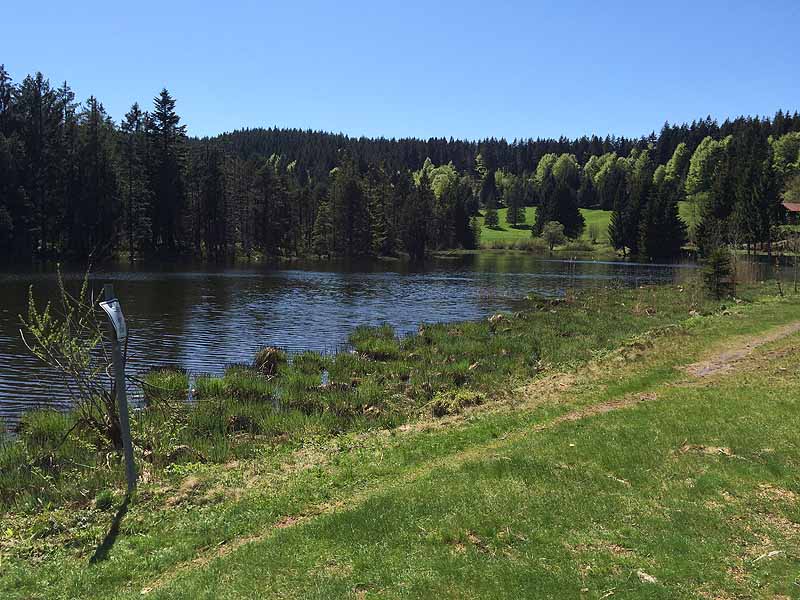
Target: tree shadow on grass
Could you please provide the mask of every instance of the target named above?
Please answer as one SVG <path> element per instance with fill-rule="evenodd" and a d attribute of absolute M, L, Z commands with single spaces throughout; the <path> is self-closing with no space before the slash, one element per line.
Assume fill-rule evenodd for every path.
<path fill-rule="evenodd" d="M 127 513 L 131 495 L 127 493 L 124 500 L 120 506 L 112 521 L 110 528 L 101 544 L 97 547 L 94 554 L 90 559 L 90 564 L 94 564 L 106 560 L 110 551 L 114 544 L 118 535 L 121 522 Z"/>

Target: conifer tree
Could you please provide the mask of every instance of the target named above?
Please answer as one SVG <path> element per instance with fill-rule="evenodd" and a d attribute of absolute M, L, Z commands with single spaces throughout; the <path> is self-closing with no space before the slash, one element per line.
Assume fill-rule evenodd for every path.
<path fill-rule="evenodd" d="M 589 176 L 584 174 L 581 178 L 581 183 L 577 193 L 577 200 L 579 207 L 588 208 L 594 208 L 598 202 L 597 193 L 592 178 Z"/>
<path fill-rule="evenodd" d="M 272 256 L 277 255 L 286 250 L 288 243 L 291 223 L 289 202 L 290 197 L 286 175 L 282 169 L 280 157 L 274 155 L 262 163 L 255 174 L 256 200 L 254 215 L 255 226 L 254 233 L 254 240 L 257 246 L 265 253 Z"/>
<path fill-rule="evenodd" d="M 498 212 L 494 202 L 493 197 L 489 202 L 485 209 L 484 222 L 485 226 L 491 228 L 495 229 L 499 227 L 499 221 Z"/>
<path fill-rule="evenodd" d="M 224 258 L 227 254 L 227 221 L 228 213 L 226 205 L 225 180 L 219 150 L 215 147 L 208 147 L 206 151 L 204 170 L 200 191 L 199 222 L 199 227 L 203 245 L 206 255 L 210 258 L 217 260 Z"/>
<path fill-rule="evenodd" d="M 553 221 L 561 223 L 564 227 L 564 232 L 566 236 L 574 239 L 580 236 L 585 226 L 585 220 L 578 207 L 575 192 L 565 181 L 559 181 L 554 183 L 553 191 L 543 199 L 542 204 L 538 207 L 534 226 L 533 235 L 541 235 L 545 225 Z"/>
<path fill-rule="evenodd" d="M 123 225 L 127 240 L 126 248 L 131 259 L 144 250 L 151 239 L 151 227 L 150 216 L 152 209 L 150 205 L 152 196 L 146 171 L 147 139 L 145 133 L 145 117 L 138 104 L 134 103 L 126 114 L 120 126 L 120 187 L 123 213 Z"/>
<path fill-rule="evenodd" d="M 372 242 L 370 224 L 370 216 L 367 198 L 355 163 L 349 155 L 344 154 L 334 174 L 330 192 L 330 201 L 333 221 L 334 239 L 334 249 L 336 253 L 345 256 L 364 256 L 372 253 Z"/>
<path fill-rule="evenodd" d="M 641 250 L 644 255 L 652 259 L 669 259 L 679 255 L 682 247 L 686 240 L 686 225 L 679 216 L 678 207 L 675 199 L 679 185 L 679 179 L 664 180 L 661 186 L 653 186 L 642 215 L 641 224 Z"/>
<path fill-rule="evenodd" d="M 326 199 L 319 205 L 313 228 L 312 239 L 312 251 L 319 258 L 326 256 L 330 256 L 333 246 L 333 227 L 330 206 Z"/>
<path fill-rule="evenodd" d="M 165 87 L 154 99 L 154 111 L 148 115 L 147 126 L 150 152 L 148 170 L 153 194 L 151 219 L 152 229 L 152 248 L 176 252 L 182 243 L 181 219 L 185 202 L 185 193 L 184 170 L 186 125 L 180 125 L 180 118 L 175 110 L 176 102 Z"/>
<path fill-rule="evenodd" d="M 520 177 L 514 177 L 513 181 L 507 190 L 505 201 L 507 207 L 506 222 L 514 226 L 525 222 L 525 200 L 523 184 Z"/>
<path fill-rule="evenodd" d="M 393 226 L 391 217 L 392 209 L 393 191 L 391 181 L 384 167 L 372 165 L 369 169 L 365 183 L 369 210 L 373 253 L 382 256 L 393 256 L 396 252 L 396 233 Z"/>
<path fill-rule="evenodd" d="M 80 192 L 75 202 L 71 202 L 68 209 L 69 237 L 67 246 L 71 255 L 83 259 L 90 256 L 105 257 L 112 255 L 117 243 L 116 224 L 119 213 L 118 199 L 119 195 L 116 166 L 114 160 L 114 126 L 103 107 L 96 98 L 90 97 L 81 116 L 82 129 L 77 151 L 79 186 Z"/>
<path fill-rule="evenodd" d="M 434 195 L 426 173 L 423 172 L 418 184 L 412 192 L 403 209 L 401 224 L 401 236 L 406 250 L 413 261 L 419 261 L 423 259 L 431 241 L 430 234 L 431 219 L 433 214 Z"/>

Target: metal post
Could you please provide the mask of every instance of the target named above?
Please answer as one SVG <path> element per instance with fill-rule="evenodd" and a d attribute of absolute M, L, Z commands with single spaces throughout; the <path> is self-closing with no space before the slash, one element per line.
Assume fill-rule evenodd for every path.
<path fill-rule="evenodd" d="M 120 341 L 113 323 L 109 319 L 109 328 L 112 339 L 112 358 L 121 433 L 126 470 L 127 488 L 129 493 L 135 489 L 137 477 L 131 440 L 125 380 L 125 368 Z M 104 295 L 106 303 L 114 300 L 115 296 L 112 284 L 104 284 Z"/>

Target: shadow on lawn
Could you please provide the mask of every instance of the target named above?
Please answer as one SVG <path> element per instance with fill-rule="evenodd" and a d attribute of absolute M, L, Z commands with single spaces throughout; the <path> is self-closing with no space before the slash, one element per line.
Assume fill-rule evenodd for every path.
<path fill-rule="evenodd" d="M 110 551 L 114 544 L 119 533 L 120 524 L 127 512 L 130 500 L 130 494 L 127 494 L 123 502 L 120 506 L 112 521 L 111 526 L 102 543 L 98 546 L 89 562 L 92 564 L 106 560 Z"/>

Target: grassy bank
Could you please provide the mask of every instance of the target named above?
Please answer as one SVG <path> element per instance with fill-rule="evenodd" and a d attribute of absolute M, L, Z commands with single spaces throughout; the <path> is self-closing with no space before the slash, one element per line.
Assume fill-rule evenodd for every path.
<path fill-rule="evenodd" d="M 732 529 L 682 562 L 681 534 L 691 541 L 699 516 L 681 519 L 681 511 L 704 503 L 730 481 L 734 498 L 749 492 L 755 478 L 770 475 L 773 488 L 800 491 L 790 469 L 798 463 L 786 433 L 797 425 L 793 404 L 779 398 L 796 396 L 797 381 L 788 375 L 767 386 L 771 376 L 784 374 L 789 354 L 729 385 L 739 400 L 720 403 L 713 388 L 691 388 L 689 396 L 673 384 L 685 375 L 674 367 L 693 361 L 732 335 L 750 335 L 800 317 L 797 299 L 762 299 L 721 308 L 688 288 L 606 290 L 557 304 L 533 300 L 521 313 L 490 322 L 427 327 L 417 336 L 398 341 L 387 329 L 357 331 L 352 340 L 359 353 L 326 358 L 310 355 L 292 365 L 278 364 L 278 376 L 265 381 L 246 369 L 197 381 L 198 409 L 189 409 L 156 436 L 162 445 L 142 449 L 143 483 L 134 501 L 121 512 L 116 535 L 109 531 L 121 499 L 119 467 L 111 461 L 112 478 L 103 480 L 103 461 L 79 452 L 89 443 L 79 437 L 68 463 L 54 451 L 55 463 L 36 466 L 51 481 L 3 500 L 0 589 L 7 597 L 139 597 L 143 590 L 160 597 L 258 596 L 323 597 L 369 594 L 417 596 L 530 595 L 533 584 L 578 593 L 579 582 L 595 598 L 614 586 L 619 594 L 640 582 L 634 568 L 668 581 L 679 581 L 724 550 Z M 644 405 L 588 423 L 559 419 L 571 412 L 640 393 L 671 401 Z M 180 374 L 157 375 L 159 392 L 167 396 L 187 385 Z M 734 448 L 747 462 L 695 451 L 693 446 Z M 688 588 L 662 587 L 641 588 L 653 597 L 691 596 Z M 724 562 L 705 568 L 717 589 L 739 589 L 723 583 Z M 764 558 L 758 563 L 785 575 L 793 564 L 788 553 L 785 564 Z M 725 506 L 720 522 L 732 515 L 752 516 L 745 505 Z M 35 451 L 37 443 L 28 429 L 14 447 Z M 693 486 L 683 484 L 686 469 L 701 469 Z M 751 413 L 754 401 L 769 401 L 774 410 Z M 646 537 L 669 534 L 671 541 L 660 548 Z M 766 455 L 752 454 L 758 429 Z M 329 371 L 326 385 L 315 380 L 320 369 Z M 275 397 L 291 409 L 274 410 Z M 686 440 L 690 450 L 674 455 Z M 138 432 L 145 417 L 136 415 Z M 166 398 L 151 398 L 154 407 Z"/>
<path fill-rule="evenodd" d="M 264 447 L 297 442 L 308 438 L 395 427 L 425 416 L 459 411 L 467 405 L 477 404 L 548 369 L 580 363 L 646 329 L 675 323 L 691 311 L 711 312 L 717 304 L 706 300 L 703 292 L 690 284 L 679 293 L 672 286 L 633 290 L 601 289 L 564 300 L 529 299 L 520 303 L 519 312 L 496 316 L 492 321 L 421 325 L 418 334 L 400 339 L 388 326 L 356 329 L 349 338 L 353 349 L 330 356 L 310 352 L 298 356 L 290 363 L 278 352 L 272 365 L 231 365 L 222 377 L 200 376 L 192 383 L 192 405 L 187 403 L 189 381 L 185 373 L 167 370 L 152 372 L 145 377 L 144 408 L 131 414 L 134 441 L 140 462 L 154 476 L 178 464 L 246 458 L 261 452 Z M 17 440 L 0 445 L 0 506 L 6 510 L 37 511 L 42 502 L 91 504 L 97 495 L 119 486 L 122 473 L 115 459 L 109 460 L 94 432 L 77 429 L 67 436 L 75 424 L 74 415 L 43 411 L 30 413 L 22 419 Z"/>

